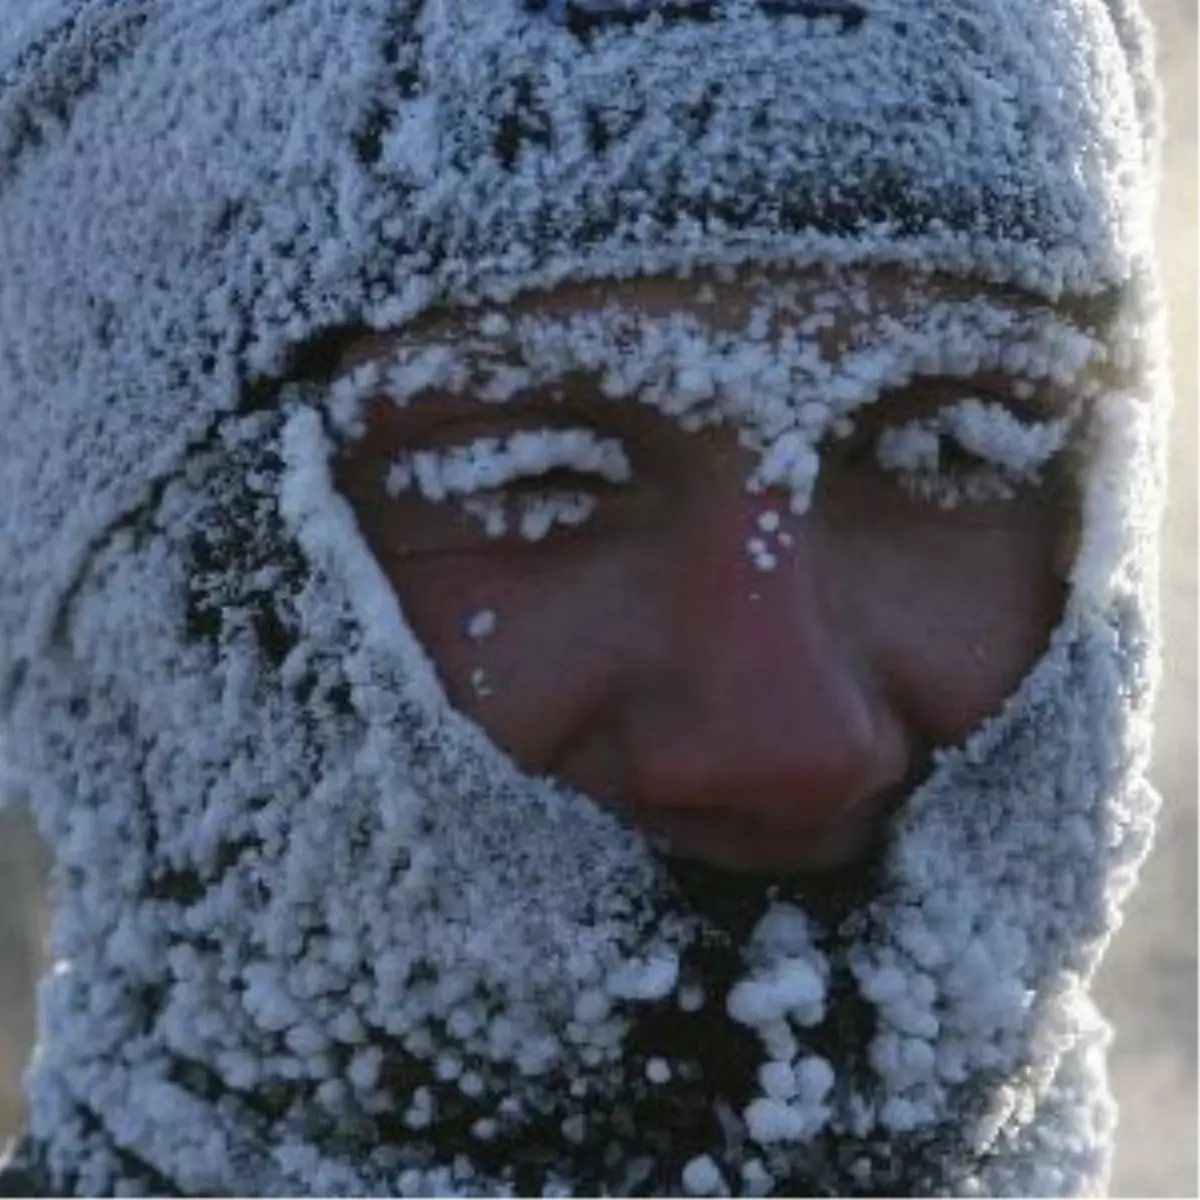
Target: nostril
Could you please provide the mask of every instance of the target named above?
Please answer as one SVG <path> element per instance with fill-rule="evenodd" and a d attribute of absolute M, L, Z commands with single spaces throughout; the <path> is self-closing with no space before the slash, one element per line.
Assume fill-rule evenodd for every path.
<path fill-rule="evenodd" d="M 820 870 L 855 860 L 874 842 L 908 788 L 915 767 L 903 722 L 882 697 L 876 699 L 831 655 L 807 654 L 802 662 L 775 663 L 773 675 L 786 675 L 777 685 L 751 691 L 739 685 L 736 675 L 746 664 L 722 664 L 719 652 L 654 704 L 645 702 L 629 737 L 626 814 L 649 835 L 667 842 L 672 853 L 737 870 Z"/>
<path fill-rule="evenodd" d="M 877 847 L 896 805 L 886 793 L 880 793 L 851 808 L 830 813 L 821 818 L 777 819 L 777 815 L 763 817 L 753 798 L 743 801 L 731 800 L 727 809 L 699 810 L 664 809 L 635 802 L 627 814 L 633 824 L 640 828 L 654 850 L 669 858 L 701 863 L 736 873 L 770 874 L 817 873 L 835 870 L 863 860 Z"/>

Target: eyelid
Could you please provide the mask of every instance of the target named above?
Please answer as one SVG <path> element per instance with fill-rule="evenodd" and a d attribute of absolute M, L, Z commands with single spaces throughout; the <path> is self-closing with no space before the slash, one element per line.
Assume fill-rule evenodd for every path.
<path fill-rule="evenodd" d="M 593 429 L 577 426 L 554 429 L 518 427 L 506 438 L 488 436 L 454 442 L 444 448 L 408 449 L 393 457 L 387 474 L 386 489 L 393 497 L 414 488 L 430 501 L 502 490 L 520 480 L 531 480 L 564 470 L 616 484 L 628 482 L 632 475 L 631 463 L 620 439 L 598 435 Z"/>
<path fill-rule="evenodd" d="M 1001 406 L 1009 412 L 1015 421 L 1032 429 L 1075 417 L 1079 402 L 1048 381 L 1024 381 L 1016 377 L 991 374 L 971 377 L 921 377 L 858 408 L 848 417 L 848 427 L 843 435 L 828 440 L 822 449 L 822 457 L 829 463 L 856 461 L 861 455 L 873 458 L 878 439 L 893 430 L 916 424 L 933 424 L 951 409 L 969 399 Z M 1017 394 L 1023 381 L 1033 388 L 1030 395 Z"/>
<path fill-rule="evenodd" d="M 949 406 L 970 398 L 1003 405 L 1019 420 L 1031 425 L 1056 420 L 1070 414 L 1074 400 L 1049 380 L 1031 380 L 995 375 L 971 377 L 919 377 L 900 389 L 885 393 L 873 402 L 855 411 L 854 418 L 876 419 L 890 423 L 902 419 L 918 419 L 937 415 Z M 1030 389 L 1030 395 L 1019 394 L 1022 387 Z"/>
<path fill-rule="evenodd" d="M 599 434 L 619 435 L 626 407 L 600 398 L 599 388 L 578 383 L 572 388 L 560 386 L 527 393 L 501 401 L 483 399 L 467 394 L 429 393 L 400 404 L 384 394 L 371 401 L 369 419 L 377 434 L 399 449 L 437 448 L 464 438 L 490 436 L 501 437 L 531 426 L 542 428 L 589 427 Z"/>

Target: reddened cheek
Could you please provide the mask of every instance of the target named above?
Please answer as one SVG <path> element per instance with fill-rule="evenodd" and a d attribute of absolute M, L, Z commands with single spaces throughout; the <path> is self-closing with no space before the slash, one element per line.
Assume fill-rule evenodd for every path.
<path fill-rule="evenodd" d="M 945 586 L 936 606 L 942 620 L 925 624 L 921 637 L 913 637 L 911 626 L 904 651 L 903 679 L 910 723 L 922 730 L 927 741 L 944 746 L 959 744 L 986 719 L 998 714 L 1048 647 L 1052 631 L 1061 620 L 1066 594 L 1065 585 L 1052 568 L 1053 552 L 1050 546 L 1038 553 L 1036 546 L 993 546 L 991 559 L 963 559 L 961 578 L 953 590 Z M 916 596 L 912 602 L 932 607 L 936 598 Z"/>
<path fill-rule="evenodd" d="M 716 581 L 703 570 L 684 589 L 663 576 L 670 549 L 657 537 L 591 542 L 586 553 L 425 557 L 391 560 L 387 570 L 413 630 L 430 652 L 451 701 L 529 772 L 552 772 L 564 761 L 609 761 L 613 749 L 596 748 L 622 723 L 621 709 L 689 668 L 670 648 L 678 642 L 679 602 L 695 606 Z M 1063 608 L 1064 545 L 1074 541 L 1074 530 L 1058 531 L 1044 522 L 1005 529 L 889 525 L 887 538 L 835 528 L 819 535 L 813 567 L 833 621 L 831 634 L 864 674 L 874 677 L 917 744 L 954 744 L 1000 707 L 1042 652 Z M 743 602 L 758 614 L 775 607 L 768 592 L 783 585 L 784 559 L 776 572 L 755 572 Z M 730 561 L 742 575 L 748 570 L 741 538 L 731 541 Z"/>
<path fill-rule="evenodd" d="M 582 741 L 602 738 L 599 731 L 608 724 L 615 690 L 635 678 L 662 637 L 653 633 L 654 619 L 646 601 L 657 591 L 640 566 L 627 561 L 627 549 L 609 546 L 571 560 L 499 555 L 392 563 L 389 575 L 414 633 L 430 653 L 451 703 L 472 719 L 527 772 L 548 773 Z"/>

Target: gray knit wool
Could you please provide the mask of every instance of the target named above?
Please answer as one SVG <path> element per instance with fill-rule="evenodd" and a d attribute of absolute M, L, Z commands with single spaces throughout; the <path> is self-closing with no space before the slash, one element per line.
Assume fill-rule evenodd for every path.
<path fill-rule="evenodd" d="M 1155 800 L 1144 781 L 1155 670 L 1155 544 L 1166 377 L 1149 242 L 1158 118 L 1145 22 L 1126 0 L 874 0 L 860 5 L 678 4 L 519 4 L 514 0 L 9 0 L 0 37 L 0 515 L 0 704 L 5 796 L 29 804 L 55 856 L 54 971 L 42 986 L 38 1050 L 29 1072 L 30 1140 L 53 1187 L 73 1192 L 424 1194 L 570 1192 L 1077 1194 L 1103 1185 L 1114 1119 L 1102 1072 L 1106 1029 L 1086 992 L 1150 836 Z M 673 1134 L 650 1118 L 703 1093 L 646 1033 L 695 1014 L 689 959 L 706 933 L 641 839 L 578 794 L 523 775 L 447 698 L 331 479 L 330 397 L 316 385 L 289 381 L 299 348 L 330 328 L 399 326 L 433 307 L 490 305 L 555 283 L 731 267 L 826 267 L 893 265 L 1014 285 L 1044 300 L 1087 299 L 1121 385 L 1088 400 L 1082 539 L 1065 613 L 1046 653 L 999 715 L 939 760 L 896 821 L 877 898 L 838 936 L 781 899 L 742 944 L 729 997 L 705 999 L 695 1020 L 747 1039 L 748 1094 L 710 1099 L 694 1130 Z M 873 1019 L 862 1053 L 840 1060 L 823 1034 L 850 988 Z"/>

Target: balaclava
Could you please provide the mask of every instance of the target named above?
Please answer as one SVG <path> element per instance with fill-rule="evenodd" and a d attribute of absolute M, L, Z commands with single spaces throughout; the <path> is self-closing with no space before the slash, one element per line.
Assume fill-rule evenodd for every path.
<path fill-rule="evenodd" d="M 53 970 L 40 989 L 39 1042 L 28 1073 L 29 1126 L 15 1159 L 30 1186 L 70 1194 L 1075 1194 L 1103 1187 L 1114 1120 L 1089 982 L 1150 836 L 1155 801 L 1143 780 L 1154 673 L 1153 554 L 1166 383 L 1149 238 L 1158 119 L 1147 27 L 1130 0 L 6 0 L 0 39 L 0 551 L 0 681 L 5 799 L 29 805 L 54 856 Z M 614 402 L 648 401 L 691 421 L 737 420 L 761 451 L 760 483 L 787 487 L 802 510 L 827 441 L 898 379 L 995 367 L 1079 387 L 1069 437 L 1080 454 L 1081 533 L 1063 616 L 1043 656 L 999 714 L 936 761 L 896 816 L 869 882 L 842 906 L 747 882 L 722 914 L 707 911 L 640 835 L 565 786 L 524 776 L 447 697 L 334 481 L 334 456 L 361 432 L 364 399 L 379 379 L 312 366 L 325 335 L 343 328 L 400 329 L 435 306 L 471 313 L 470 336 L 393 355 L 389 391 L 398 404 L 427 387 L 480 389 L 498 403 L 529 378 L 598 369 Z M 1020 317 L 977 295 L 863 318 L 841 367 L 822 357 L 812 323 L 769 343 L 761 320 L 718 339 L 691 324 L 606 309 L 580 319 L 509 321 L 506 300 L 568 281 L 813 267 L 839 288 L 876 265 L 1019 289 L 1033 301 Z M 941 428 L 913 427 L 880 447 L 881 462 L 930 487 L 938 437 L 956 436 L 996 466 L 987 487 L 1038 469 L 1066 438 L 1062 423 L 1027 430 L 970 401 Z M 503 476 L 512 446 L 468 460 L 397 462 L 388 486 L 461 500 Z M 620 476 L 603 447 L 547 445 L 545 465 L 579 454 Z"/>

